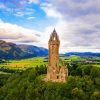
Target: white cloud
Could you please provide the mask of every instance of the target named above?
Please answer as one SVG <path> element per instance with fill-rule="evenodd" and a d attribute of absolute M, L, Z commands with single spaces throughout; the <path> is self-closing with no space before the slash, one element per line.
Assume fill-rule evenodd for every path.
<path fill-rule="evenodd" d="M 92 24 L 90 24 L 78 19 L 76 19 L 74 20 L 69 22 L 68 20 L 66 23 L 66 20 L 60 20 L 53 26 L 46 27 L 45 31 L 42 33 L 46 33 L 42 35 L 41 39 L 42 41 L 41 40 L 41 45 L 44 47 L 48 47 L 48 44 L 47 43 L 51 33 L 54 27 L 55 27 L 59 36 L 61 43 L 60 47 L 60 51 L 61 53 L 74 51 L 75 52 L 84 52 L 82 51 L 90 52 L 88 51 L 93 52 L 100 52 L 100 30 L 95 28 L 94 27 Z"/>
<path fill-rule="evenodd" d="M 72 51 L 85 51 L 100 52 L 100 19 L 99 21 L 100 15 L 100 4 L 99 0 L 81 0 L 83 1 L 75 0 L 57 0 L 59 1 L 53 0 L 45 0 L 48 1 L 47 7 L 46 4 L 43 9 L 46 13 L 47 15 L 52 17 L 54 18 L 58 18 L 58 22 L 53 26 L 50 26 L 46 28 L 46 32 L 50 32 L 50 30 L 52 30 L 55 26 L 57 31 L 60 36 L 61 44 L 61 52 Z M 52 9 L 52 11 L 56 11 L 57 13 L 50 13 L 49 9 Z M 61 17 L 57 17 L 57 14 L 58 13 Z M 48 37 L 49 39 L 49 34 Z"/>
<path fill-rule="evenodd" d="M 29 4 L 33 4 L 31 3 L 38 4 L 39 2 L 39 0 L 20 0 L 19 3 L 20 5 L 24 5 L 28 3 Z"/>
<path fill-rule="evenodd" d="M 23 5 L 27 4 L 27 0 L 20 0 L 17 2 L 21 5 Z"/>
<path fill-rule="evenodd" d="M 0 18 L 0 23 L 4 23 L 3 22 Z"/>
<path fill-rule="evenodd" d="M 28 11 L 25 12 L 19 11 L 14 14 L 16 17 L 21 17 L 26 15 L 30 15 L 34 12 L 32 11 L 28 12 Z"/>
<path fill-rule="evenodd" d="M 29 17 L 26 19 L 31 20 L 35 19 L 35 17 Z"/>
<path fill-rule="evenodd" d="M 33 30 L 22 27 L 15 24 L 6 23 L 2 21 L 0 23 L 0 39 L 2 39 L 8 41 L 8 42 L 21 43 L 35 42 L 39 42 L 39 37 L 36 35 L 41 33 L 40 32 Z"/>
<path fill-rule="evenodd" d="M 5 9 L 7 7 L 3 4 L 0 4 L 0 9 Z"/>
<path fill-rule="evenodd" d="M 18 12 L 15 14 L 13 14 L 17 17 L 21 17 L 25 15 L 23 12 Z"/>
<path fill-rule="evenodd" d="M 47 16 L 55 18 L 61 18 L 62 17 L 58 11 L 51 5 L 53 4 L 44 3 L 40 5 L 42 6 L 41 7 L 46 14 Z"/>
<path fill-rule="evenodd" d="M 31 3 L 38 4 L 39 2 L 39 0 L 29 0 L 29 5 Z"/>

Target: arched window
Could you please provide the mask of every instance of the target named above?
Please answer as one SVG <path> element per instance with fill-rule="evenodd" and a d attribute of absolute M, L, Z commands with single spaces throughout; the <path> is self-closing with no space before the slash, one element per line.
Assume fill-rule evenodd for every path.
<path fill-rule="evenodd" d="M 55 41 L 55 36 L 54 39 Z"/>

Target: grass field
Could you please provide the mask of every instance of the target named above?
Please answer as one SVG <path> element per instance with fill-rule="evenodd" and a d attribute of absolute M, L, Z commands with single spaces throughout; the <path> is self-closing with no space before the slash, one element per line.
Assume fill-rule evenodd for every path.
<path fill-rule="evenodd" d="M 36 57 L 32 58 L 19 60 L 10 60 L 5 63 L 0 63 L 0 68 L 6 68 L 16 70 L 24 70 L 29 68 L 38 66 L 43 65 L 47 65 L 48 63 L 47 59 L 45 58 L 47 57 Z M 68 62 L 77 61 L 75 62 L 79 61 L 78 62 L 82 61 L 86 61 L 86 59 L 78 56 L 72 56 L 68 57 L 60 57 L 60 59 L 63 63 L 63 61 Z M 100 67 L 100 63 L 94 63 L 91 65 L 98 67 Z M 96 57 L 95 59 L 97 59 Z M 98 59 L 100 59 L 99 57 Z M 94 58 L 93 59 L 94 61 Z"/>
<path fill-rule="evenodd" d="M 77 62 L 83 62 L 85 64 L 91 64 L 92 66 L 99 67 L 100 69 L 100 57 L 95 57 L 91 58 L 90 56 L 90 58 L 88 57 L 84 58 L 86 57 L 73 56 L 69 56 L 71 57 L 61 57 L 61 60 L 67 62 L 74 62 L 72 61 Z"/>
<path fill-rule="evenodd" d="M 3 74 L 11 74 L 9 73 L 8 73 L 0 71 L 0 75 Z"/>
<path fill-rule="evenodd" d="M 93 64 L 93 66 L 98 67 L 100 68 L 100 64 Z"/>
<path fill-rule="evenodd" d="M 34 57 L 36 58 L 32 58 L 20 60 L 9 60 L 9 61 L 5 63 L 1 63 L 0 66 L 1 67 L 12 69 L 20 69 L 18 70 L 22 69 L 20 70 L 24 69 L 22 70 L 29 68 L 38 66 L 46 64 L 44 65 L 47 65 L 47 60 L 46 62 L 44 57 Z"/>

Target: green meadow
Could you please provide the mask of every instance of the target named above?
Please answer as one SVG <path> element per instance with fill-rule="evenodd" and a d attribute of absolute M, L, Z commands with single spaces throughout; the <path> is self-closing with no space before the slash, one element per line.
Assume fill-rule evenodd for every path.
<path fill-rule="evenodd" d="M 33 68 L 34 67 L 43 65 L 47 66 L 48 65 L 48 61 L 47 57 L 36 57 L 32 58 L 18 60 L 8 60 L 2 63 L 0 63 L 0 68 L 3 68 L 15 70 L 25 70 L 29 68 Z M 72 56 L 68 57 L 60 57 L 60 65 L 62 65 L 62 62 L 67 63 L 65 64 L 69 63 L 69 64 L 73 62 L 80 62 L 86 64 L 90 64 L 97 67 L 100 67 L 100 58 L 99 57 L 91 58 L 87 58 L 76 56 Z M 1 70 L 0 74 L 2 72 Z"/>
<path fill-rule="evenodd" d="M 5 68 L 19 70 L 23 70 L 34 67 L 42 65 L 47 65 L 47 61 L 45 57 L 36 57 L 27 59 L 17 60 L 7 60 L 6 62 L 2 63 L 0 63 L 0 68 L 3 68 L 1 67 Z"/>

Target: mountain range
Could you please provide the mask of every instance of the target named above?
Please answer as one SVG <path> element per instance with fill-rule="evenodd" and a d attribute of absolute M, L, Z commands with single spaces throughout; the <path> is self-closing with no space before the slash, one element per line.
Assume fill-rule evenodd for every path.
<path fill-rule="evenodd" d="M 18 47 L 24 51 L 28 51 L 26 52 L 33 54 L 37 56 L 47 56 L 48 54 L 48 50 L 46 48 L 34 46 L 32 45 L 17 45 L 17 47 Z"/>
<path fill-rule="evenodd" d="M 64 56 L 69 56 L 74 55 L 84 57 L 100 57 L 100 53 L 87 52 L 69 52 L 61 55 Z"/>
<path fill-rule="evenodd" d="M 48 54 L 48 50 L 44 48 L 40 47 L 38 47 L 30 45 L 17 45 L 13 43 L 4 41 L 2 40 L 0 40 L 0 58 L 3 59 L 20 59 L 33 57 L 40 56 L 46 56 Z"/>
<path fill-rule="evenodd" d="M 21 59 L 33 57 L 43 56 L 47 56 L 48 54 L 48 49 L 41 47 L 39 47 L 31 45 L 19 45 L 9 42 L 3 41 L 5 40 L 0 40 L 0 58 L 3 59 Z M 69 53 L 61 54 L 59 55 L 62 56 L 69 56 L 74 55 L 84 57 L 100 57 L 100 53 L 86 52 L 67 52 Z"/>

